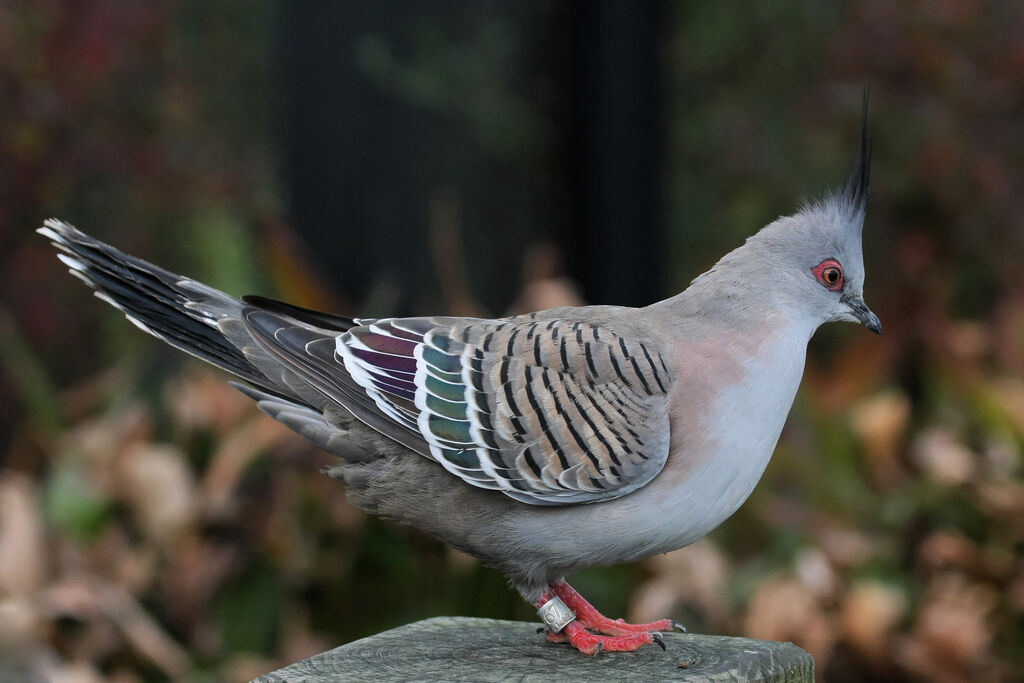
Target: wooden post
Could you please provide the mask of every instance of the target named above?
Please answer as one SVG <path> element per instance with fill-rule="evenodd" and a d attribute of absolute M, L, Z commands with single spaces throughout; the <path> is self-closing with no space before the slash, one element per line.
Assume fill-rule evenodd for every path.
<path fill-rule="evenodd" d="M 537 631 L 539 624 L 475 618 L 441 617 L 424 620 L 371 636 L 314 656 L 255 679 L 256 683 L 276 683 L 286 681 L 414 681 L 489 681 L 634 680 L 814 682 L 814 664 L 810 654 L 790 643 L 694 634 L 665 633 L 666 652 L 653 645 L 632 653 L 602 653 L 594 658 L 572 650 L 569 646 L 550 644 Z"/>

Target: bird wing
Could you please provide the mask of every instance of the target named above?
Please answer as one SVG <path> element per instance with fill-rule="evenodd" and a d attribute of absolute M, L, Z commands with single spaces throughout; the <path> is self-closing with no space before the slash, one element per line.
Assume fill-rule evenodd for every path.
<path fill-rule="evenodd" d="M 473 486 L 498 490 L 525 503 L 549 505 L 607 500 L 629 493 L 650 481 L 664 467 L 669 447 L 668 389 L 672 377 L 655 347 L 594 321 L 596 309 L 563 309 L 509 319 L 424 318 L 352 320 L 257 297 L 238 299 L 125 254 L 53 218 L 39 230 L 61 250 L 60 258 L 104 299 L 120 309 L 140 328 L 249 382 L 260 390 L 252 394 L 270 413 L 334 452 L 338 452 L 337 405 L 399 444 L 434 460 Z M 322 422 L 310 417 L 321 411 Z"/>
<path fill-rule="evenodd" d="M 523 503 L 547 505 L 604 501 L 624 495 L 651 481 L 666 463 L 669 442 L 668 391 L 672 377 L 661 355 L 648 344 L 617 335 L 606 326 L 580 320 L 521 317 L 498 320 L 451 318 L 416 318 L 364 320 L 340 335 L 326 337 L 318 330 L 277 324 L 285 320 L 256 308 L 243 315 L 258 340 L 293 369 L 370 426 L 441 464 L 450 472 L 475 487 L 498 490 Z"/>

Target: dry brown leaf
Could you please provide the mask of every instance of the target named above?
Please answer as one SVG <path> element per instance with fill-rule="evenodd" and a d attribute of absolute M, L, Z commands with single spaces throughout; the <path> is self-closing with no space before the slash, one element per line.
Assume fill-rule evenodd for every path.
<path fill-rule="evenodd" d="M 825 613 L 811 592 L 798 580 L 792 577 L 776 577 L 763 582 L 757 589 L 749 602 L 743 624 L 743 634 L 749 637 L 768 640 L 791 641 L 804 648 L 818 661 L 825 661 L 835 645 L 838 630 L 834 620 Z"/>
<path fill-rule="evenodd" d="M 67 638 L 62 648 L 67 659 L 74 661 L 83 661 L 98 662 L 110 659 L 125 649 L 126 641 L 124 635 L 110 619 L 104 613 L 97 618 L 78 624 L 73 636 Z"/>
<path fill-rule="evenodd" d="M 911 637 L 906 647 L 905 656 L 914 669 L 922 675 L 931 676 L 940 671 L 945 675 L 958 672 L 965 676 L 989 658 L 995 631 L 992 617 L 999 600 L 998 593 L 990 586 L 970 581 L 958 573 L 946 573 L 930 583 L 923 596 Z"/>
<path fill-rule="evenodd" d="M 125 452 L 119 463 L 118 474 L 121 485 L 119 489 L 137 518 L 144 533 L 160 547 L 168 548 L 194 523 L 197 511 L 197 500 L 196 483 L 184 452 L 174 446 L 164 444 L 136 443 Z"/>
<path fill-rule="evenodd" d="M 40 603 L 44 614 L 51 619 L 57 619 L 63 617 L 70 617 L 83 621 L 95 618 L 100 611 L 98 597 L 90 581 L 82 575 L 76 574 L 63 577 L 45 588 L 40 595 Z"/>
<path fill-rule="evenodd" d="M 845 595 L 842 603 L 840 620 L 843 638 L 861 654 L 869 658 L 876 664 L 884 663 L 892 640 L 892 635 L 900 621 L 906 615 L 907 603 L 903 593 L 894 587 L 878 581 L 866 580 L 853 584 Z"/>
<path fill-rule="evenodd" d="M 0 601 L 0 661 L 16 661 L 25 656 L 41 643 L 44 636 L 44 621 L 37 605 L 32 601 L 23 597 L 14 597 Z"/>
<path fill-rule="evenodd" d="M 959 363 L 975 363 L 981 360 L 991 349 L 990 338 L 988 328 L 984 325 L 975 321 L 962 320 L 950 322 L 945 329 L 945 344 Z"/>
<path fill-rule="evenodd" d="M 287 664 L 289 662 L 276 662 L 268 658 L 256 654 L 238 653 L 232 655 L 228 661 L 219 668 L 219 679 L 228 683 L 245 683 Z"/>
<path fill-rule="evenodd" d="M 335 647 L 337 643 L 328 637 L 317 634 L 312 631 L 309 612 L 305 605 L 299 604 L 294 604 L 286 612 L 284 616 L 281 631 L 281 659 L 286 663 L 300 661 Z M 272 669 L 267 667 L 263 673 Z"/>
<path fill-rule="evenodd" d="M 985 511 L 994 517 L 1020 528 L 1024 519 L 1024 482 L 1014 481 L 995 481 L 978 484 L 976 488 L 978 503 Z"/>
<path fill-rule="evenodd" d="M 794 572 L 799 581 L 820 601 L 832 600 L 839 590 L 839 579 L 827 556 L 818 548 L 805 548 L 797 554 L 794 564 Z"/>
<path fill-rule="evenodd" d="M 910 402 L 906 395 L 898 390 L 891 389 L 870 396 L 859 401 L 851 408 L 850 417 L 852 429 L 864 446 L 869 468 L 874 482 L 878 485 L 893 484 L 897 482 L 902 471 L 899 460 L 900 451 L 906 432 L 911 410 Z"/>
<path fill-rule="evenodd" d="M 94 640 L 81 647 L 91 654 L 114 647 L 117 642 L 112 642 L 108 625 L 115 627 L 119 638 L 126 641 L 137 651 L 170 677 L 179 678 L 188 671 L 190 664 L 188 654 L 143 608 L 126 590 L 97 577 L 79 574 L 65 578 L 46 589 L 40 596 L 44 612 L 54 619 L 67 615 L 83 622 L 92 622 L 97 628 L 90 629 Z M 104 639 L 102 645 L 94 641 L 96 637 Z"/>
<path fill-rule="evenodd" d="M 98 593 L 103 611 L 119 629 L 128 642 L 141 654 L 149 660 L 171 678 L 180 678 L 189 670 L 190 664 L 188 653 L 178 643 L 173 640 L 153 617 L 149 615 L 136 600 L 119 586 L 95 581 L 94 586 Z"/>
<path fill-rule="evenodd" d="M 117 668 L 107 674 L 106 683 L 144 683 L 139 673 L 122 668 Z"/>
<path fill-rule="evenodd" d="M 238 569 L 239 557 L 239 548 L 195 535 L 190 535 L 182 539 L 168 559 L 160 578 L 160 586 L 165 602 L 176 621 L 193 622 L 208 622 L 205 614 L 213 594 L 224 585 L 227 576 Z"/>
<path fill-rule="evenodd" d="M 51 683 L 105 683 L 105 678 L 90 662 L 84 661 L 80 661 L 67 664 L 58 668 L 52 673 Z"/>
<path fill-rule="evenodd" d="M 933 427 L 922 432 L 915 440 L 911 451 L 915 464 L 930 478 L 938 483 L 949 486 L 953 486 L 965 483 L 973 477 L 979 458 L 957 439 L 955 435 L 944 427 Z"/>
<path fill-rule="evenodd" d="M 219 445 L 203 477 L 202 486 L 203 509 L 210 514 L 217 516 L 225 513 L 230 506 L 235 489 L 245 470 L 259 454 L 291 438 L 300 438 L 282 424 L 261 415 L 256 415 L 232 430 Z"/>
<path fill-rule="evenodd" d="M 683 601 L 679 591 L 671 580 L 661 577 L 642 583 L 634 593 L 628 608 L 627 620 L 634 623 L 648 623 L 675 614 L 678 607 Z M 701 609 L 701 613 L 710 621 L 716 618 L 706 614 L 707 610 Z M 718 620 L 723 615 L 717 615 Z"/>
<path fill-rule="evenodd" d="M 160 559 L 154 549 L 146 547 L 126 549 L 117 556 L 111 573 L 114 580 L 134 595 L 140 595 L 152 585 L 154 579 L 161 567 Z"/>
<path fill-rule="evenodd" d="M 64 456 L 73 458 L 75 462 L 84 466 L 90 481 L 99 490 L 108 495 L 116 493 L 118 489 L 116 461 L 130 444 L 149 441 L 152 432 L 151 418 L 143 406 L 136 403 L 83 423 L 67 433 L 60 440 L 57 451 Z"/>
<path fill-rule="evenodd" d="M 922 543 L 918 552 L 918 558 L 923 567 L 932 572 L 949 568 L 972 569 L 980 565 L 980 551 L 975 544 L 956 531 L 948 530 L 940 530 L 928 536 Z"/>
<path fill-rule="evenodd" d="M 678 606 L 683 603 L 694 606 L 710 623 L 724 625 L 729 617 L 722 599 L 731 571 L 728 559 L 710 539 L 704 538 L 685 548 L 651 558 L 646 564 L 655 575 L 643 584 L 636 593 L 629 607 L 629 620 L 638 623 L 645 623 L 664 618 L 673 613 Z"/>
<path fill-rule="evenodd" d="M 166 403 L 177 428 L 187 432 L 209 428 L 219 435 L 223 435 L 256 412 L 250 400 L 228 384 L 224 375 L 200 366 L 191 366 L 174 381 L 168 384 L 165 394 Z"/>
<path fill-rule="evenodd" d="M 1020 561 L 1017 565 L 1009 585 L 1005 592 L 1007 605 L 1010 609 L 1019 614 L 1024 613 L 1024 561 Z"/>
<path fill-rule="evenodd" d="M 1009 552 L 996 546 L 982 548 L 955 530 L 946 529 L 933 532 L 922 543 L 918 552 L 918 560 L 926 571 L 933 573 L 952 568 L 961 570 L 974 576 L 995 579 L 1005 578 L 1009 574 L 1014 558 Z"/>
<path fill-rule="evenodd" d="M 42 519 L 40 515 L 35 486 L 29 477 L 7 470 L 0 479 L 0 595 L 27 596 L 38 590 L 46 579 L 45 542 Z"/>
<path fill-rule="evenodd" d="M 833 565 L 840 567 L 849 567 L 863 564 L 882 552 L 882 542 L 862 531 L 856 529 L 836 527 L 827 527 L 821 529 L 818 535 L 818 543 Z"/>

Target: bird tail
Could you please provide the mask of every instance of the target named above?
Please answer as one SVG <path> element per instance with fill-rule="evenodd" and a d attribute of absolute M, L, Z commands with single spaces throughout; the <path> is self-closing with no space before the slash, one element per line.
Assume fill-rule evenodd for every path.
<path fill-rule="evenodd" d="M 70 272 L 92 288 L 96 296 L 122 311 L 131 322 L 146 332 L 177 348 L 208 362 L 258 386 L 270 388 L 265 374 L 256 368 L 242 351 L 249 339 L 231 340 L 230 335 L 245 334 L 235 322 L 240 319 L 245 303 L 218 290 L 126 254 L 85 234 L 66 222 L 51 217 L 36 231 L 50 239 L 60 252 L 57 257 L 68 266 Z"/>
<path fill-rule="evenodd" d="M 366 399 L 351 386 L 339 387 L 340 396 L 321 389 L 298 369 L 285 362 L 277 336 L 299 330 L 303 339 L 331 340 L 356 324 L 352 319 L 312 310 L 261 297 L 249 296 L 239 299 L 191 279 L 173 273 L 122 252 L 57 219 L 47 219 L 38 232 L 51 240 L 70 272 L 92 288 L 96 296 L 122 311 L 134 325 L 169 344 L 233 374 L 251 385 L 231 384 L 255 401 L 264 412 L 317 444 L 347 461 L 362 461 L 380 448 L 380 435 L 352 441 L 348 430 L 355 419 L 347 406 L 354 405 L 368 425 L 378 424 L 382 417 L 367 413 Z M 343 366 L 338 367 L 336 380 L 347 382 Z M 249 323 L 255 317 L 261 322 L 256 330 Z"/>

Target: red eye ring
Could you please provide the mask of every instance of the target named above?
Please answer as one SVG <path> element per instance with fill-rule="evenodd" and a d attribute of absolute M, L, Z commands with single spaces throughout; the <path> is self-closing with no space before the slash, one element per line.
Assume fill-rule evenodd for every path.
<path fill-rule="evenodd" d="M 834 259 L 827 259 L 812 269 L 812 272 L 820 284 L 831 291 L 841 291 L 843 287 L 845 280 L 841 264 Z"/>

